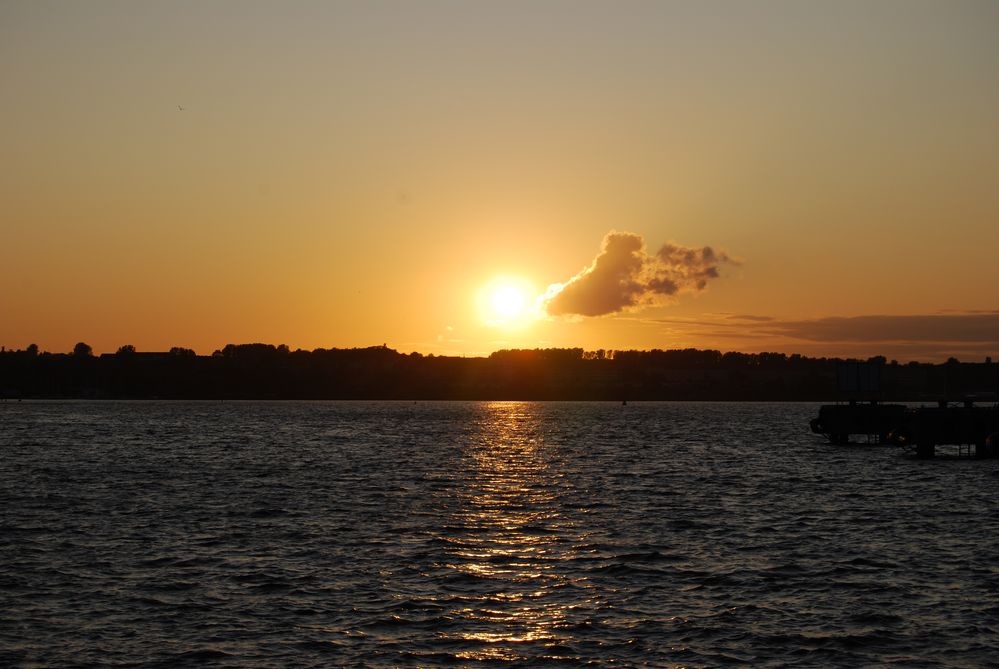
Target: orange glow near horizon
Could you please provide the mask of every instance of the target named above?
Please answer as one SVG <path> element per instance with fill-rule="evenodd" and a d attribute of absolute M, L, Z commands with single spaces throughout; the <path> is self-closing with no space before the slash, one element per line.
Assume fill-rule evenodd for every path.
<path fill-rule="evenodd" d="M 481 355 L 505 348 L 664 349 L 685 347 L 921 360 L 999 356 L 999 224 L 999 88 L 997 84 L 999 3 L 743 3 L 733 7 L 694 2 L 410 3 L 254 3 L 252 12 L 234 0 L 192 4 L 182 12 L 165 0 L 92 6 L 88 3 L 0 2 L 0 105 L 5 110 L 0 130 L 0 347 L 67 352 L 80 340 L 102 354 L 129 344 L 144 352 L 185 346 L 205 355 L 228 344 L 259 342 L 305 349 L 379 346 L 434 355 Z M 646 248 L 601 248 L 612 231 L 641 237 Z"/>

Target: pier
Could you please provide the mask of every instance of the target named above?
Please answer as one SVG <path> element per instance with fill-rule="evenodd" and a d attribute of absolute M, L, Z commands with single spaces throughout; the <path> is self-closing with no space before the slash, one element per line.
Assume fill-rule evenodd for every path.
<path fill-rule="evenodd" d="M 810 426 L 813 432 L 825 435 L 831 443 L 840 444 L 847 443 L 853 435 L 865 436 L 869 443 L 889 444 L 910 450 L 920 457 L 930 458 L 935 455 L 938 446 L 950 445 L 957 446 L 959 454 L 981 458 L 999 458 L 999 404 L 977 405 L 972 398 L 956 402 L 941 400 L 934 406 L 909 407 L 898 404 L 882 404 L 877 402 L 825 405 L 820 408 L 819 416 L 811 421 Z"/>

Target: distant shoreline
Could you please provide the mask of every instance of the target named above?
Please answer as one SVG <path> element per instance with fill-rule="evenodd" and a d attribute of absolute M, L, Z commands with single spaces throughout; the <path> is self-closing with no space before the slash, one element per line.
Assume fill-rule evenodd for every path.
<path fill-rule="evenodd" d="M 0 399 L 207 400 L 350 400 L 585 401 L 781 401 L 824 402 L 849 399 L 918 402 L 972 396 L 987 402 L 999 395 L 999 364 L 950 361 L 941 364 L 888 362 L 881 356 L 864 361 L 769 353 L 747 354 L 694 349 L 673 350 L 589 352 L 578 349 L 505 350 L 483 358 L 403 354 L 383 346 L 355 349 L 324 349 L 297 351 L 265 344 L 230 345 L 210 356 L 198 356 L 186 348 L 159 353 L 141 353 L 130 350 L 95 357 L 80 346 L 75 354 L 53 354 L 30 351 L 0 351 Z M 855 376 L 861 385 L 843 386 Z"/>

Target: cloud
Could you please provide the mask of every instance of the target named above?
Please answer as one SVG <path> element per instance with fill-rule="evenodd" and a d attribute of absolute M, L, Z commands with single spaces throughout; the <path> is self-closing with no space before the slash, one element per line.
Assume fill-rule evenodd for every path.
<path fill-rule="evenodd" d="M 999 345 L 999 312 L 977 312 L 975 313 L 923 315 L 875 315 L 851 317 L 832 317 L 810 320 L 784 321 L 767 324 L 767 331 L 772 334 L 811 341 L 832 342 L 974 342 Z"/>
<path fill-rule="evenodd" d="M 780 319 L 766 315 L 744 314 L 704 314 L 698 318 L 667 318 L 641 319 L 650 322 L 685 326 L 693 334 L 732 337 L 762 337 L 791 339 L 814 342 L 842 342 L 869 343 L 892 342 L 935 343 L 975 343 L 999 345 L 999 310 L 973 310 L 965 311 L 945 310 L 935 314 L 837 316 L 812 319 Z"/>
<path fill-rule="evenodd" d="M 785 320 L 763 316 L 733 318 L 731 314 L 702 315 L 699 319 L 656 319 L 676 335 L 710 345 L 737 350 L 775 350 L 817 356 L 866 357 L 878 354 L 897 359 L 944 360 L 951 356 L 964 360 L 999 354 L 999 312 L 986 310 L 972 311 L 946 311 L 934 314 L 876 315 Z"/>
<path fill-rule="evenodd" d="M 730 314 L 725 316 L 726 319 L 731 320 L 758 322 L 766 322 L 775 321 L 774 317 L 748 314 Z"/>
<path fill-rule="evenodd" d="M 700 248 L 690 248 L 670 243 L 665 244 L 653 255 L 647 254 L 642 236 L 633 233 L 612 231 L 605 235 L 600 252 L 589 266 L 564 283 L 551 285 L 541 299 L 544 311 L 550 315 L 600 316 L 655 303 L 681 292 L 691 292 L 703 290 L 711 279 L 719 277 L 719 266 L 724 263 L 735 263 L 731 257 L 708 246 Z"/>

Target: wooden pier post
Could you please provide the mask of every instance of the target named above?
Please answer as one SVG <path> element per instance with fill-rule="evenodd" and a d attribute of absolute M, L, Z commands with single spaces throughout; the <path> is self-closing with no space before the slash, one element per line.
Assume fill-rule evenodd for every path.
<path fill-rule="evenodd" d="M 994 458 L 999 457 L 999 431 L 991 434 L 984 440 L 983 449 L 979 457 L 984 458 Z M 976 455 L 977 453 L 977 446 L 976 448 Z"/>

